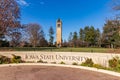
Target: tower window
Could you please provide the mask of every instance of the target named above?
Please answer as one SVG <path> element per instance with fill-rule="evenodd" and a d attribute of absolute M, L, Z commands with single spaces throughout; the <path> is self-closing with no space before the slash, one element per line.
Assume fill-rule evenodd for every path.
<path fill-rule="evenodd" d="M 60 27 L 60 24 L 56 25 L 59 27 Z"/>

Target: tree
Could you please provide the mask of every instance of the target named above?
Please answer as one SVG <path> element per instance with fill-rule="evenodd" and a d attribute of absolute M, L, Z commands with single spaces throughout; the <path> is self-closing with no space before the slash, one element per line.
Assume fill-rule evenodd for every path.
<path fill-rule="evenodd" d="M 73 39 L 74 47 L 78 46 L 77 45 L 77 41 L 78 37 L 77 32 L 74 32 L 73 35 Z"/>
<path fill-rule="evenodd" d="M 77 32 L 74 32 L 73 35 L 73 40 L 77 40 L 78 38 Z"/>
<path fill-rule="evenodd" d="M 90 34 L 89 33 L 89 26 L 85 26 L 84 31 L 84 36 L 85 34 L 84 39 L 86 42 L 89 42 L 89 38 L 88 40 Z"/>
<path fill-rule="evenodd" d="M 80 38 L 81 39 L 79 40 L 84 41 L 84 31 L 81 27 L 79 32 Z"/>
<path fill-rule="evenodd" d="M 8 26 L 9 27 L 13 27 L 11 28 L 15 27 L 19 27 L 20 25 L 19 19 L 20 17 L 20 10 L 18 5 L 16 1 L 17 0 L 0 0 L 0 37 L 2 37 L 6 34 Z"/>
<path fill-rule="evenodd" d="M 111 44 L 114 44 L 114 47 L 120 47 L 119 42 L 120 44 L 119 40 L 120 42 L 120 34 L 119 36 L 120 32 L 120 11 L 119 13 L 120 9 L 120 0 L 112 0 L 113 5 L 112 9 L 116 11 L 117 13 L 117 15 L 115 17 L 114 24 L 115 22 L 114 26 L 116 26 L 117 30 L 114 32 L 113 37 L 114 41 L 113 39 L 114 42 Z"/>
<path fill-rule="evenodd" d="M 75 46 L 80 47 L 87 47 L 91 46 L 92 47 L 97 46 L 98 47 L 99 46 L 100 48 L 101 44 L 101 37 L 100 30 L 98 28 L 96 29 L 92 26 L 85 26 L 85 28 L 84 29 L 80 28 L 79 35 L 80 36 L 78 39 L 78 35 L 77 32 L 74 32 L 72 35 L 72 32 L 70 32 L 68 40 L 69 42 L 68 41 L 70 47 L 71 46 L 77 47 Z"/>
<path fill-rule="evenodd" d="M 120 29 L 119 25 L 120 27 L 120 21 L 118 20 L 108 20 L 107 19 L 106 24 L 104 24 L 103 30 L 103 34 L 102 38 L 103 36 L 103 41 L 105 45 L 107 45 L 112 48 L 116 45 L 114 43 L 116 42 L 115 38 L 117 38 L 115 36 L 119 33 Z M 118 37 L 120 37 L 119 35 Z"/>
<path fill-rule="evenodd" d="M 91 46 L 95 46 L 96 40 L 96 35 L 95 31 L 96 31 L 94 27 L 92 25 L 89 30 L 89 40 L 88 38 L 89 41 Z"/>
<path fill-rule="evenodd" d="M 120 32 L 118 33 L 119 32 L 115 33 L 115 35 L 113 37 L 115 41 L 114 42 L 114 43 L 115 47 L 114 45 L 115 48 L 120 47 Z"/>
<path fill-rule="evenodd" d="M 52 25 L 49 30 L 49 45 L 52 46 L 53 46 L 54 37 L 53 34 L 54 36 L 54 31 L 52 27 Z"/>
<path fill-rule="evenodd" d="M 22 24 L 20 29 L 22 36 L 22 42 L 23 42 L 28 44 L 29 42 L 29 33 L 28 29 L 29 25 L 28 27 L 29 24 Z M 28 46 L 27 44 L 26 46 Z"/>
<path fill-rule="evenodd" d="M 45 40 L 44 31 L 42 29 L 40 32 L 40 39 L 39 43 L 40 45 L 38 46 L 43 47 L 47 47 L 48 45 L 48 43 L 46 39 Z"/>
<path fill-rule="evenodd" d="M 99 29 L 97 27 L 97 31 L 96 29 L 95 32 L 96 38 L 95 38 L 97 46 L 101 47 L 101 34 Z"/>
<path fill-rule="evenodd" d="M 20 42 L 21 37 L 21 33 L 19 32 L 14 32 L 11 34 L 11 38 L 10 45 L 14 47 L 18 47 Z"/>
<path fill-rule="evenodd" d="M 9 47 L 9 42 L 6 40 L 2 41 L 4 40 L 0 40 L 0 44 L 1 42 L 0 46 L 3 47 Z"/>
<path fill-rule="evenodd" d="M 35 47 L 39 45 L 40 34 L 41 26 L 39 24 L 35 23 L 31 23 L 27 25 L 27 30 L 29 35 L 29 39 L 32 46 Z"/>
<path fill-rule="evenodd" d="M 68 40 L 69 42 L 72 41 L 73 37 L 72 32 L 70 32 L 69 35 Z"/>
<path fill-rule="evenodd" d="M 117 15 L 114 17 L 112 18 L 114 19 L 107 20 L 104 25 L 103 30 L 102 39 L 102 43 L 106 48 L 106 46 L 112 48 L 113 48 L 118 45 L 116 43 L 118 42 L 119 45 L 119 39 L 120 35 L 119 37 L 120 25 L 120 12 L 119 14 L 120 6 L 120 0 L 112 0 L 112 5 L 113 3 L 112 9 L 116 11 L 117 12 L 118 11 Z"/>
<path fill-rule="evenodd" d="M 62 44 L 63 47 L 67 47 L 68 45 L 68 43 L 65 39 Z"/>
<path fill-rule="evenodd" d="M 71 47 L 73 44 L 72 45 L 73 41 L 72 43 L 73 36 L 72 32 L 69 33 L 68 42 L 69 46 Z"/>
<path fill-rule="evenodd" d="M 20 31 L 18 30 L 21 28 L 9 28 L 9 31 L 7 31 L 7 35 L 10 40 L 10 46 L 14 47 L 18 47 L 20 43 L 22 35 Z"/>
<path fill-rule="evenodd" d="M 99 29 L 96 29 L 92 26 L 88 27 L 90 26 L 86 26 L 83 31 L 85 33 L 81 34 L 83 35 L 84 43 L 88 45 L 86 46 L 94 46 L 98 45 L 98 41 L 101 41 L 100 40 L 100 33 Z M 101 42 L 99 42 L 99 43 L 100 43 Z M 100 45 L 99 44 L 99 46 L 100 46 Z"/>

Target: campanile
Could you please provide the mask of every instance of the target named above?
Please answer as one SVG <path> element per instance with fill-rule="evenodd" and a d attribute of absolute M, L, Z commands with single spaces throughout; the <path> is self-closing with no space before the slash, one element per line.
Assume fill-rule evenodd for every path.
<path fill-rule="evenodd" d="M 56 23 L 56 45 L 57 47 L 61 47 L 62 45 L 62 22 L 59 18 Z"/>

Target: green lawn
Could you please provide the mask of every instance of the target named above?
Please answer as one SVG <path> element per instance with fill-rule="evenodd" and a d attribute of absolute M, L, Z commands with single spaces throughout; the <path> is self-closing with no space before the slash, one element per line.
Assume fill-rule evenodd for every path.
<path fill-rule="evenodd" d="M 38 47 L 34 48 L 30 47 L 25 47 L 21 48 L 15 47 L 11 47 L 7 48 L 9 47 L 2 48 L 4 47 L 0 48 L 0 51 L 45 51 L 52 52 L 50 51 L 57 52 L 94 52 L 107 53 L 111 52 L 112 54 L 114 51 L 118 51 L 120 49 L 116 49 L 104 48 L 63 48 L 49 47 Z"/>
<path fill-rule="evenodd" d="M 58 49 L 53 49 L 53 51 L 64 52 L 99 52 L 104 53 L 113 52 L 114 50 L 115 49 L 102 48 L 62 48 Z"/>

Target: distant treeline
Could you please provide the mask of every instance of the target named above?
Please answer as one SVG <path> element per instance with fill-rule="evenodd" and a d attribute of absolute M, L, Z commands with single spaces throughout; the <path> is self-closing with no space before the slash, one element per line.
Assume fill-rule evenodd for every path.
<path fill-rule="evenodd" d="M 64 41 L 63 46 L 76 47 L 101 47 L 112 48 L 116 48 L 120 47 L 120 20 L 115 19 L 113 20 L 107 20 L 103 27 L 103 32 L 99 32 L 101 31 L 97 28 L 96 30 L 94 27 L 95 26 L 86 26 L 84 29 L 80 28 L 79 33 L 75 32 L 70 32 L 68 40 L 68 42 Z"/>

